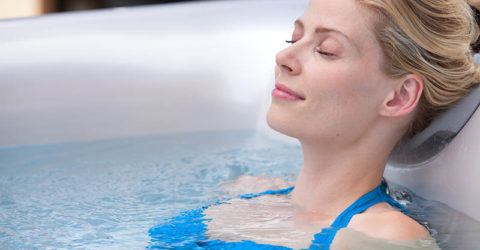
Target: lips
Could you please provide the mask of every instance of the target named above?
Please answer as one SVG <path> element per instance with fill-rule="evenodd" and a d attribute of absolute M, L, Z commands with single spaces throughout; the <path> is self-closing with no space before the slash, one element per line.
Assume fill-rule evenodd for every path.
<path fill-rule="evenodd" d="M 276 89 L 277 89 L 295 97 L 296 97 L 302 100 L 305 100 L 305 97 L 301 94 L 290 89 L 285 85 L 280 83 L 276 83 L 275 85 Z"/>

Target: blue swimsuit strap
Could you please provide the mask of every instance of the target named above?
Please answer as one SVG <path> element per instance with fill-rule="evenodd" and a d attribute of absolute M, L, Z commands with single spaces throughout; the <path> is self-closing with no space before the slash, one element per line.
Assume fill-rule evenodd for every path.
<path fill-rule="evenodd" d="M 386 202 L 394 207 L 395 207 L 405 214 L 408 214 L 408 211 L 406 207 L 399 203 L 387 194 L 387 183 L 382 179 L 382 183 L 372 190 L 362 196 L 353 203 L 342 212 L 333 222 L 330 227 L 322 229 L 322 231 L 314 235 L 314 238 L 311 245 L 309 249 L 329 249 L 330 246 L 338 230 L 347 226 L 354 215 L 362 213 L 366 210 L 372 206 L 381 202 Z"/>

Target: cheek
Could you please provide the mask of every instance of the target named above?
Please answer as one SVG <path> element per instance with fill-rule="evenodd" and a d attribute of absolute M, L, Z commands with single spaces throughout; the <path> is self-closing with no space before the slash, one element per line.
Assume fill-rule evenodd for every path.
<path fill-rule="evenodd" d="M 312 97 L 309 107 L 311 112 L 317 113 L 320 117 L 337 120 L 336 122 L 353 122 L 359 117 L 374 112 L 376 107 L 378 98 L 376 98 L 378 87 L 374 79 L 369 79 L 367 71 L 364 67 L 348 67 L 345 65 L 339 66 L 333 68 L 328 72 L 326 68 L 322 73 L 317 72 L 310 82 L 310 89 Z"/>
<path fill-rule="evenodd" d="M 313 73 L 315 77 L 311 79 L 310 84 L 311 90 L 315 100 L 329 100 L 340 105 L 342 103 L 350 103 L 360 98 L 368 97 L 371 93 L 371 87 L 364 83 L 365 78 L 361 70 L 356 70 L 351 67 L 341 66 L 340 65 L 330 70 L 325 69 L 325 71 Z"/>
<path fill-rule="evenodd" d="M 339 75 L 342 75 L 340 81 L 341 83 L 339 88 L 342 92 L 341 94 L 345 97 L 345 101 L 349 101 L 352 105 L 359 105 L 359 108 L 365 105 L 370 106 L 375 104 L 380 96 L 382 82 L 379 78 L 380 73 L 376 69 L 372 69 L 371 65 L 368 63 L 357 63 L 342 72 L 339 72 Z"/>

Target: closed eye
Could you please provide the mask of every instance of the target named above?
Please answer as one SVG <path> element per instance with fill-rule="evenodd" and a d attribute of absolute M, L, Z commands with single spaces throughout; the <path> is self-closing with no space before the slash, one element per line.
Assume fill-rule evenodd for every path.
<path fill-rule="evenodd" d="M 316 52 L 323 55 L 328 56 L 335 56 L 335 54 L 324 51 L 320 49 L 316 48 Z"/>
<path fill-rule="evenodd" d="M 315 49 L 317 53 L 330 57 L 336 56 L 335 55 L 335 54 L 324 51 L 318 48 Z M 287 40 L 284 42 L 292 44 L 296 42 L 297 41 L 291 40 Z"/>

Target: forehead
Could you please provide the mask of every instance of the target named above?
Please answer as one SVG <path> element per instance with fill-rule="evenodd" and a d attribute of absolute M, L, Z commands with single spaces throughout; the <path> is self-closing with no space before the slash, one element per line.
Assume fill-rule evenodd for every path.
<path fill-rule="evenodd" d="M 309 4 L 306 9 L 302 17 L 300 18 L 304 24 L 306 30 L 313 30 L 317 27 L 324 27 L 334 29 L 340 31 L 352 40 L 358 48 L 363 48 L 375 41 L 374 32 L 369 10 L 361 6 L 358 0 L 310 0 Z"/>

